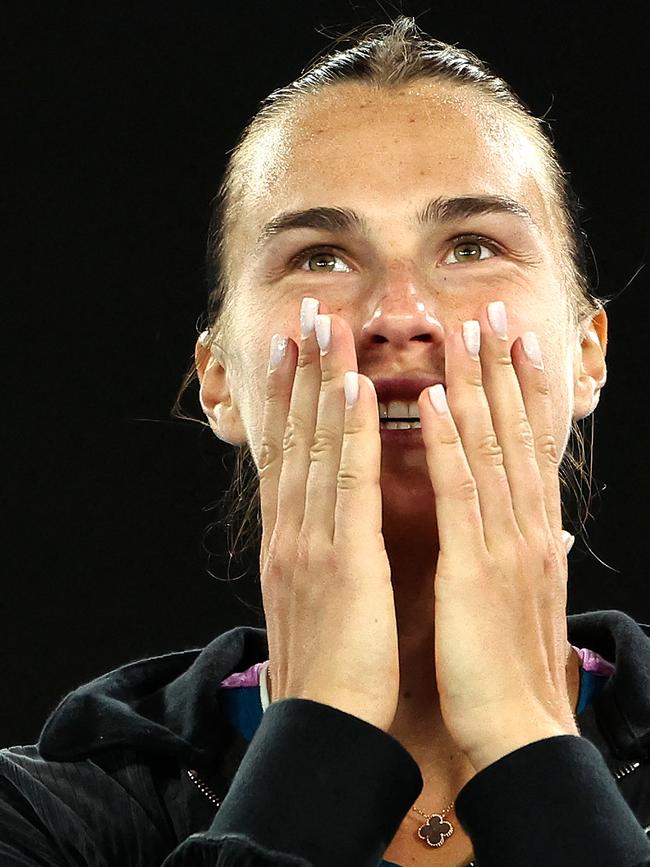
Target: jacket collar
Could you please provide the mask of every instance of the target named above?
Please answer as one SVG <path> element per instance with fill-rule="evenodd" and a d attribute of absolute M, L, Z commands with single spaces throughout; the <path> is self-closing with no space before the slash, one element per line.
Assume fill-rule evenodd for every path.
<path fill-rule="evenodd" d="M 269 657 L 266 629 L 242 626 L 223 633 L 203 648 L 172 653 L 129 663 L 75 689 L 65 697 L 47 719 L 38 742 L 39 753 L 47 760 L 73 761 L 112 747 L 131 748 L 150 755 L 177 759 L 186 766 L 207 767 L 232 742 L 233 734 L 221 706 L 220 681 Z M 594 742 L 604 754 L 643 761 L 650 752 L 650 626 L 636 623 L 629 615 L 613 609 L 567 616 L 568 639 L 573 646 L 591 648 L 616 666 L 616 671 L 590 706 L 576 718 L 582 734 Z"/>
<path fill-rule="evenodd" d="M 577 719 L 582 734 L 597 742 L 599 733 L 615 757 L 643 761 L 650 756 L 650 625 L 638 623 L 628 615 L 618 610 L 602 610 L 567 616 L 568 637 L 571 644 L 577 647 L 588 647 L 615 665 L 616 670 L 601 692 Z M 598 727 L 598 733 L 592 730 L 588 723 L 592 718 Z"/>
<path fill-rule="evenodd" d="M 231 674 L 268 658 L 266 630 L 243 625 L 221 634 L 204 648 L 176 652 L 133 662 L 109 672 L 69 693 L 47 719 L 38 742 L 39 753 L 47 760 L 70 761 L 84 758 L 95 752 L 114 747 L 130 748 L 160 757 L 176 758 L 187 766 L 209 766 L 233 735 L 221 707 L 220 682 Z"/>

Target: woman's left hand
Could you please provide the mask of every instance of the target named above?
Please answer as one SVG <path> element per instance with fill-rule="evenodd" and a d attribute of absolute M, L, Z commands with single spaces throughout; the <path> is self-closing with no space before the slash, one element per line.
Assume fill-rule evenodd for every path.
<path fill-rule="evenodd" d="M 561 734 L 579 734 L 569 699 L 566 667 L 571 649 L 567 635 L 567 558 L 562 526 L 559 475 L 560 449 L 556 441 L 548 376 L 525 356 L 520 338 L 513 343 L 493 332 L 485 308 L 480 319 L 480 359 L 467 353 L 461 329 L 449 335 L 445 346 L 447 395 L 450 411 L 440 416 L 431 404 L 427 390 L 420 396 L 419 404 L 428 468 L 435 496 L 440 551 L 435 578 L 435 667 L 443 720 L 453 738 L 478 771 L 507 753 L 535 740 Z"/>

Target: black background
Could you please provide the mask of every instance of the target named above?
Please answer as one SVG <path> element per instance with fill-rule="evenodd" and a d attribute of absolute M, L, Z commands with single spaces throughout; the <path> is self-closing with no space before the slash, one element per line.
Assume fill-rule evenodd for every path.
<path fill-rule="evenodd" d="M 595 417 L 594 498 L 588 527 L 592 556 L 578 539 L 570 558 L 569 612 L 618 607 L 642 622 L 650 622 L 650 596 L 646 590 L 650 535 L 647 529 L 647 268 L 649 235 L 648 86 L 647 18 L 640 3 L 565 3 L 557 13 L 549 4 L 323 2 L 19 3 L 3 5 L 4 123 L 7 215 L 4 292 L 6 472 L 0 744 L 35 742 L 46 715 L 70 688 L 138 657 L 201 646 L 233 625 L 262 623 L 244 601 L 260 605 L 259 587 L 250 576 L 229 587 L 208 575 L 208 567 L 225 577 L 225 561 L 207 557 L 225 550 L 225 536 L 202 537 L 214 514 L 209 509 L 228 485 L 231 448 L 197 425 L 170 419 L 170 411 L 194 347 L 197 320 L 206 305 L 203 258 L 210 207 L 230 148 L 264 96 L 293 79 L 339 33 L 356 24 L 384 22 L 400 12 L 414 16 L 428 34 L 473 50 L 511 83 L 537 115 L 546 114 L 586 212 L 585 226 L 598 262 L 600 294 L 620 296 L 609 305 L 608 381 Z M 185 408 L 200 415 L 195 386 L 185 397 Z"/>

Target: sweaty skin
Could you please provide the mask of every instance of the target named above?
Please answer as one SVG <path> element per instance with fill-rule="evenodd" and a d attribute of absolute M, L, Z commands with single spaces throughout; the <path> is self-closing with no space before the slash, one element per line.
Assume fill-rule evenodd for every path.
<path fill-rule="evenodd" d="M 355 336 L 359 371 L 373 378 L 415 372 L 445 375 L 444 334 L 478 315 L 489 301 L 504 300 L 508 309 L 510 344 L 527 329 L 538 333 L 551 384 L 556 440 L 565 450 L 572 422 L 593 412 L 606 379 L 607 318 L 604 309 L 589 321 L 581 338 L 570 325 L 559 253 L 561 237 L 537 150 L 504 113 L 473 91 L 420 81 L 390 93 L 359 84 L 338 86 L 311 97 L 268 131 L 246 173 L 247 190 L 240 219 L 230 237 L 236 291 L 234 325 L 228 337 L 228 356 L 211 354 L 197 341 L 196 352 L 202 406 L 215 435 L 230 444 L 248 442 L 257 463 L 260 445 L 268 349 L 273 332 L 286 334 L 299 344 L 298 310 L 303 296 L 319 297 L 326 310 L 346 318 Z M 391 567 L 396 606 L 400 657 L 400 700 L 391 732 L 419 763 L 426 784 L 418 803 L 440 811 L 475 773 L 453 742 L 441 718 L 434 666 L 433 587 L 438 547 L 434 499 L 423 450 L 383 449 L 381 472 L 384 536 Z M 453 225 L 418 227 L 413 217 L 431 198 L 479 194 L 506 195 L 527 207 L 533 224 L 510 214 L 492 214 L 465 219 Z M 300 228 L 279 235 L 261 247 L 256 242 L 262 226 L 279 212 L 324 205 L 352 208 L 366 220 L 369 236 Z M 496 244 L 493 250 L 481 240 L 474 259 L 463 258 L 458 237 L 474 233 Z M 578 698 L 578 657 L 572 651 L 567 662 L 567 686 L 574 709 Z M 337 247 L 291 266 L 290 259 L 312 244 Z"/>

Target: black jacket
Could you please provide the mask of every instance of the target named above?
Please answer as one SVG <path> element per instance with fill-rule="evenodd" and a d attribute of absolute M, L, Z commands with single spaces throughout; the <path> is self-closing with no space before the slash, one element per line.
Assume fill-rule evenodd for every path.
<path fill-rule="evenodd" d="M 37 745 L 10 747 L 0 751 L 0 864 L 5 867 L 225 867 L 279 864 L 309 867 L 376 867 L 403 819 L 421 793 L 423 781 L 417 764 L 397 740 L 366 722 L 324 704 L 298 698 L 275 702 L 259 713 L 234 726 L 226 710 L 232 692 L 253 692 L 220 688 L 222 680 L 268 658 L 266 630 L 240 626 L 217 637 L 205 649 L 184 651 L 130 663 L 71 692 L 48 718 Z M 466 784 L 456 799 L 456 816 L 473 842 L 476 867 L 649 867 L 650 863 L 650 702 L 650 629 L 620 611 L 608 610 L 568 616 L 569 642 L 579 648 L 590 648 L 617 667 L 576 716 L 582 737 L 566 735 L 541 740 L 515 751 L 482 770 Z M 436 855 L 424 847 L 422 863 L 432 866 Z"/>

